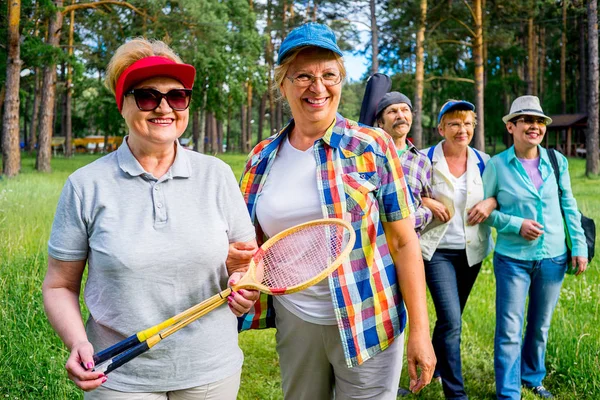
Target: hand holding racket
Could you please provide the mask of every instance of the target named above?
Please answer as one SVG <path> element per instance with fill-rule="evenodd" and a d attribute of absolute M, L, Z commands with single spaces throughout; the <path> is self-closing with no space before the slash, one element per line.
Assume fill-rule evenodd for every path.
<path fill-rule="evenodd" d="M 273 295 L 282 295 L 300 291 L 321 281 L 342 264 L 353 248 L 355 240 L 355 234 L 350 224 L 342 219 L 322 219 L 298 225 L 283 231 L 269 239 L 260 247 L 252 258 L 247 273 L 232 287 L 228 288 L 208 299 L 157 325 L 140 332 L 94 355 L 95 370 L 107 374 L 153 347 L 160 341 L 225 303 L 227 298 L 232 292 L 242 289 L 250 289 Z"/>

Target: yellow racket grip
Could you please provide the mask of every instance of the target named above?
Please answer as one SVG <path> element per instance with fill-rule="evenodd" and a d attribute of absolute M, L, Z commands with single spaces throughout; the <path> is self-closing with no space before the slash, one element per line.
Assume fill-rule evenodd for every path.
<path fill-rule="evenodd" d="M 179 321 L 178 316 L 174 316 L 166 320 L 159 324 L 145 330 L 141 331 L 137 333 L 137 337 L 140 342 L 143 342 L 150 338 L 159 332 L 172 325 Z"/>

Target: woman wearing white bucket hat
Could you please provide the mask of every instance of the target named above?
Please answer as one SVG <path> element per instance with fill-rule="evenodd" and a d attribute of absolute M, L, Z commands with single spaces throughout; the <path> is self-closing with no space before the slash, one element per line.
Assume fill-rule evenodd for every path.
<path fill-rule="evenodd" d="M 494 258 L 494 270 L 496 277 L 496 325 L 494 355 L 497 398 L 502 399 L 521 399 L 521 385 L 530 388 L 538 397 L 553 398 L 552 394 L 541 384 L 546 374 L 545 355 L 550 323 L 568 264 L 579 274 L 586 270 L 588 253 L 576 202 L 572 194 L 567 160 L 564 156 L 557 154 L 562 195 L 560 202 L 557 194 L 559 188 L 547 150 L 540 146 L 546 132 L 546 126 L 553 121 L 544 113 L 536 96 L 521 96 L 513 101 L 509 114 L 502 118 L 514 140 L 514 146 L 495 156 L 488 162 L 483 176 L 485 197 L 496 197 L 499 206 L 485 222 L 496 228 L 498 233 Z M 572 260 L 567 260 L 567 250 L 563 225 L 555 222 L 562 220 L 561 204 L 568 231 L 572 241 Z M 526 300 L 528 294 L 527 326 L 523 340 L 522 335 Z"/>

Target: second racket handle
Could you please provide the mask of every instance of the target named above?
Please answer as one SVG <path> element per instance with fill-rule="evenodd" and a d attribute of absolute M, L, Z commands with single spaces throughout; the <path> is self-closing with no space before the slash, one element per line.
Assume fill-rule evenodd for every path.
<path fill-rule="evenodd" d="M 106 361 L 128 349 L 140 343 L 136 334 L 135 334 L 99 352 L 93 356 L 94 364 L 97 365 L 101 364 Z"/>
<path fill-rule="evenodd" d="M 114 358 L 111 363 L 104 372 L 105 375 L 116 369 L 140 355 L 147 351 L 150 348 L 147 342 L 142 342 L 126 352 Z"/>

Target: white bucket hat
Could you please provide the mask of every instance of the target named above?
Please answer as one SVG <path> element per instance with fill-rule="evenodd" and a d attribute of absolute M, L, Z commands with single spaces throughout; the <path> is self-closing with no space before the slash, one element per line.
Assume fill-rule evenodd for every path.
<path fill-rule="evenodd" d="M 511 106 L 509 114 L 502 118 L 503 122 L 506 123 L 518 116 L 523 115 L 530 115 L 543 117 L 546 121 L 546 125 L 552 124 L 552 119 L 543 113 L 538 96 L 527 95 L 518 97 L 514 100 Z"/>

